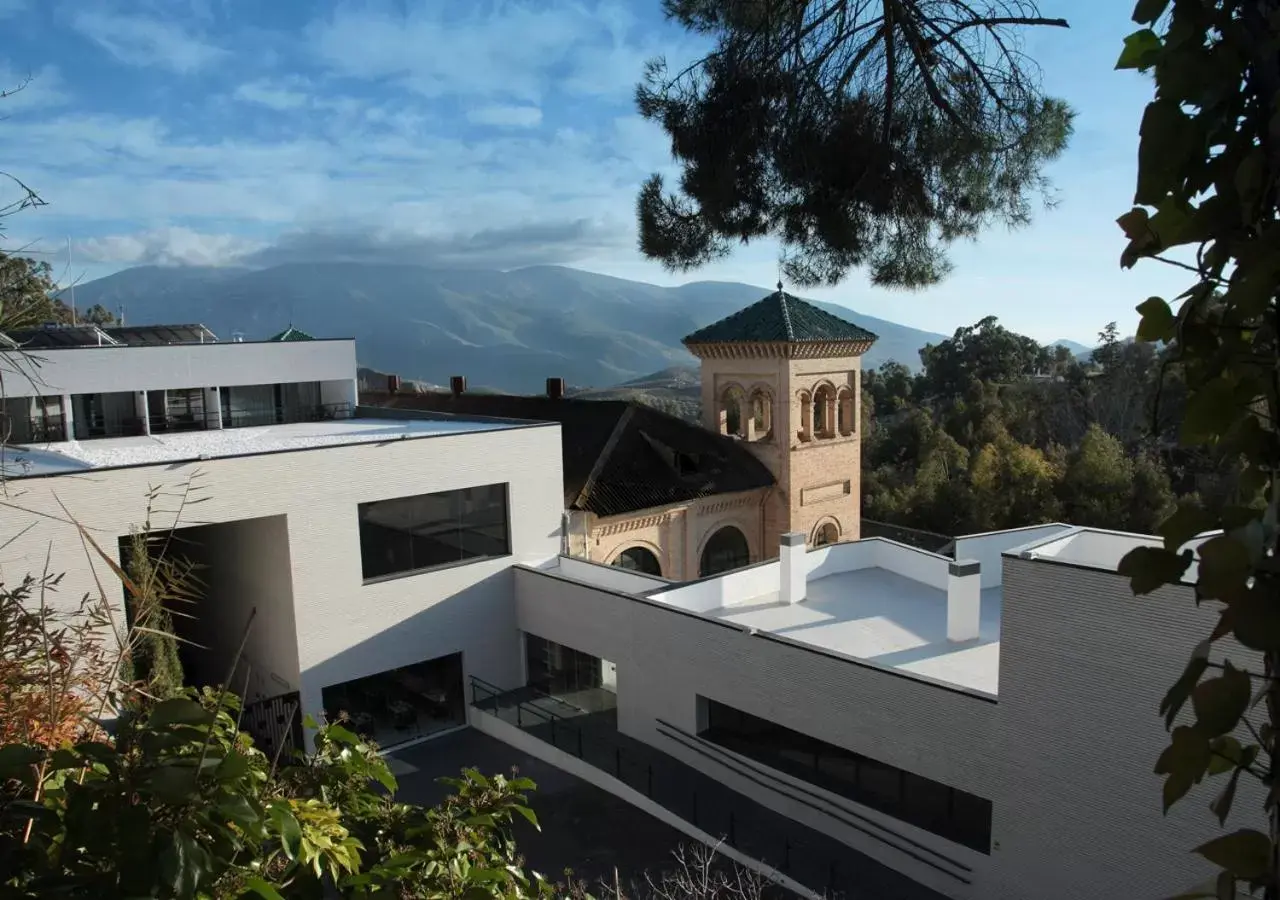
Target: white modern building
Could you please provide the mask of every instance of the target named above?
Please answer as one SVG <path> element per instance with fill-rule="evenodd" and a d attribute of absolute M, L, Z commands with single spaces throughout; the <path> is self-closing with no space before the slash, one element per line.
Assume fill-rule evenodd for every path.
<path fill-rule="evenodd" d="M 127 560 L 130 533 L 150 516 L 153 529 L 179 528 L 175 550 L 199 566 L 205 602 L 176 620 L 187 678 L 194 685 L 228 682 L 251 702 L 283 697 L 314 715 L 328 708 L 370 710 L 362 726 L 388 744 L 465 724 L 463 686 L 471 675 L 509 685 L 520 679 L 520 649 L 514 622 L 513 563 L 547 561 L 561 546 L 560 429 L 554 424 L 467 419 L 354 408 L 356 368 L 352 341 L 197 342 L 143 346 L 78 346 L 0 351 L 10 410 L 39 391 L 71 410 L 70 440 L 11 441 L 0 449 L 5 481 L 0 506 L 0 579 L 13 584 L 28 573 L 65 572 L 54 600 L 68 610 L 105 588 L 124 622 L 124 591 L 108 563 L 82 541 L 73 518 L 115 564 Z M 158 396 L 165 415 L 152 416 L 149 433 L 109 436 L 81 432 L 74 418 L 86 397 L 138 397 L 139 409 Z M 201 395 L 208 415 L 173 423 L 174 397 Z M 231 666 L 246 628 L 248 635 L 238 666 Z M 34 389 L 14 374 L 34 371 Z M 299 397 L 337 406 L 318 409 Z M 262 405 L 239 401 L 261 395 Z"/>
<path fill-rule="evenodd" d="M 912 890 L 864 888 L 864 896 L 1016 900 L 1166 897 L 1201 881 L 1210 870 L 1190 849 L 1220 832 L 1206 809 L 1213 787 L 1201 785 L 1165 818 L 1153 764 L 1168 739 L 1157 711 L 1162 697 L 1216 617 L 1182 585 L 1136 600 L 1115 567 L 1129 548 L 1156 540 L 1054 524 L 958 539 L 951 558 L 876 537 L 807 549 L 804 534 L 783 535 L 779 558 L 707 578 L 680 583 L 562 555 L 563 492 L 560 425 L 356 407 L 354 349 L 350 341 L 216 342 L 185 330 L 176 343 L 48 348 L 30 394 L 12 381 L 28 358 L 0 349 L 10 419 L 55 400 L 65 432 L 31 433 L 5 446 L 0 578 L 7 582 L 48 569 L 65 573 L 54 601 L 69 609 L 113 580 L 108 564 L 87 547 L 70 515 L 114 563 L 127 562 L 129 532 L 143 522 L 153 497 L 153 527 L 168 527 L 179 504 L 182 553 L 201 565 L 205 601 L 181 630 L 188 678 L 194 683 L 229 682 L 260 710 L 344 713 L 383 745 L 419 740 L 466 723 L 583 775 L 657 813 L 651 766 L 647 792 L 624 772 L 624 748 L 645 747 L 720 785 L 723 793 L 837 843 L 836 864 L 885 868 Z M 588 723 L 619 749 L 602 760 L 563 743 Z M 699 824 L 695 791 L 690 828 L 736 847 L 734 826 Z M 1235 824 L 1247 827 L 1262 807 L 1242 788 Z M 131 435 L 88 424 L 128 418 L 133 403 Z M 346 415 L 320 415 L 315 408 L 345 403 Z M 520 716 L 543 709 L 547 729 Z"/>

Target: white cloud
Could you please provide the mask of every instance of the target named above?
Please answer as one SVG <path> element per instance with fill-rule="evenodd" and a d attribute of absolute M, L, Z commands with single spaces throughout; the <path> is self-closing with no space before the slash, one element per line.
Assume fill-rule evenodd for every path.
<path fill-rule="evenodd" d="M 0 62 L 0 116 L 11 115 L 19 111 L 38 110 L 49 110 L 66 104 L 69 99 L 64 81 L 58 69 L 49 65 L 36 72 L 21 72 Z"/>
<path fill-rule="evenodd" d="M 555 89 L 627 101 L 647 57 L 666 52 L 682 58 L 689 43 L 678 28 L 669 25 L 661 34 L 639 33 L 632 13 L 623 4 L 609 0 L 549 0 L 468 6 L 468 14 L 448 16 L 439 0 L 407 0 L 404 12 L 348 2 L 338 6 L 328 17 L 311 23 L 306 33 L 313 55 L 336 72 L 347 77 L 395 80 L 428 97 L 451 96 L 538 102 Z"/>
<path fill-rule="evenodd" d="M 112 12 L 102 9 L 82 10 L 73 13 L 70 26 L 87 38 L 97 43 L 121 61 L 132 65 L 161 67 L 180 74 L 197 71 L 225 56 L 227 52 L 177 24 L 150 16 Z"/>
<path fill-rule="evenodd" d="M 280 111 L 286 111 L 306 107 L 309 102 L 309 94 L 296 86 L 296 82 L 274 82 L 267 80 L 259 80 L 245 83 L 237 87 L 234 96 L 239 100 Z"/>
<path fill-rule="evenodd" d="M 131 266 L 138 265 L 182 265 L 219 266 L 233 264 L 262 249 L 264 243 L 233 235 L 199 233 L 186 228 L 170 227 L 134 234 L 97 237 L 73 242 L 76 262 L 112 263 Z"/>
<path fill-rule="evenodd" d="M 542 120 L 542 111 L 538 106 L 526 105 L 504 105 L 497 104 L 468 108 L 466 115 L 468 120 L 475 124 L 507 128 L 530 128 L 538 126 Z"/>
<path fill-rule="evenodd" d="M 0 19 L 16 16 L 26 11 L 29 5 L 28 0 L 0 0 Z"/>

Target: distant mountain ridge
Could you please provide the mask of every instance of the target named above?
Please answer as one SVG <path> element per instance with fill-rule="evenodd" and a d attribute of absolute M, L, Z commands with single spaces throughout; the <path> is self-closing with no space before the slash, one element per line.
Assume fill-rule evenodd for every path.
<path fill-rule="evenodd" d="M 292 325 L 318 337 L 355 337 L 362 366 L 430 384 L 448 384 L 450 375 L 465 375 L 471 385 L 521 393 L 541 393 L 547 377 L 560 377 L 576 388 L 602 388 L 697 363 L 680 343 L 682 337 L 766 296 L 768 289 L 739 283 L 697 282 L 677 287 L 662 287 L 563 267 L 541 266 L 510 271 L 433 269 L 422 266 L 326 263 L 283 265 L 261 270 L 189 267 L 128 269 L 76 287 L 77 306 L 100 304 L 135 324 L 202 322 L 225 340 L 237 334 L 258 340 Z M 830 303 L 810 301 L 877 334 L 880 338 L 863 360 L 870 369 L 891 358 L 918 370 L 920 348 L 947 336 L 907 327 Z"/>

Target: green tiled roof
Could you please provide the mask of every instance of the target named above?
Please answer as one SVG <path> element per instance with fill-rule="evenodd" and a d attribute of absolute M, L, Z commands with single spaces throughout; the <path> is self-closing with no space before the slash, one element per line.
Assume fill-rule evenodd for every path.
<path fill-rule="evenodd" d="M 780 288 L 775 293 L 723 319 L 696 331 L 683 339 L 684 344 L 702 344 L 748 342 L 818 342 L 847 341 L 871 343 L 878 338 L 875 334 L 805 301 L 787 294 Z"/>
<path fill-rule="evenodd" d="M 269 338 L 268 341 L 276 342 L 297 341 L 311 341 L 316 339 L 314 337 L 290 325 L 287 329 Z"/>

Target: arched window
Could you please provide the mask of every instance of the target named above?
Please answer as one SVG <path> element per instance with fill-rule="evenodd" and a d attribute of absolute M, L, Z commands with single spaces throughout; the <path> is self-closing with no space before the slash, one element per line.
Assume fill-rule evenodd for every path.
<path fill-rule="evenodd" d="M 837 406 L 837 426 L 839 435 L 850 436 L 856 429 L 856 406 L 854 402 L 854 392 L 846 387 L 839 392 Z"/>
<path fill-rule="evenodd" d="M 765 440 L 770 436 L 772 429 L 772 415 L 773 399 L 771 394 L 763 388 L 757 388 L 752 391 L 750 400 L 751 420 L 751 428 L 748 433 L 753 440 Z"/>
<path fill-rule="evenodd" d="M 812 439 L 813 429 L 813 406 L 811 398 L 808 392 L 801 392 L 799 396 L 800 406 L 800 428 L 797 435 L 800 441 L 808 441 Z"/>
<path fill-rule="evenodd" d="M 706 577 L 748 565 L 750 561 L 748 543 L 742 531 L 733 526 L 725 526 L 716 531 L 709 539 L 704 547 L 700 560 L 699 577 Z"/>
<path fill-rule="evenodd" d="M 657 576 L 662 575 L 660 562 L 654 553 L 643 547 L 636 546 L 623 550 L 614 560 L 611 565 L 645 574 Z"/>
<path fill-rule="evenodd" d="M 839 542 L 839 535 L 837 526 L 831 522 L 827 522 L 818 527 L 814 535 L 812 543 L 814 547 L 818 547 Z"/>
<path fill-rule="evenodd" d="M 813 403 L 814 408 L 813 423 L 813 430 L 817 437 L 822 438 L 834 437 L 836 426 L 836 406 L 834 389 L 829 385 L 822 385 L 815 389 Z"/>
<path fill-rule="evenodd" d="M 719 429 L 722 434 L 745 437 L 746 431 L 747 406 L 745 393 L 739 385 L 730 385 L 722 391 L 720 400 L 719 419 Z"/>

